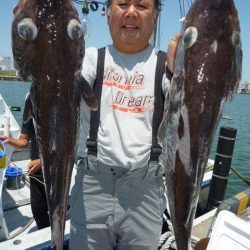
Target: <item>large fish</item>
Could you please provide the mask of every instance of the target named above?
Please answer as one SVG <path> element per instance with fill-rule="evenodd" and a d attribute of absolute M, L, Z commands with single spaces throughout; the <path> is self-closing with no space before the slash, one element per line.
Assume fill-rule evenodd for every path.
<path fill-rule="evenodd" d="M 198 200 L 201 182 L 203 177 L 213 136 L 223 108 L 224 102 L 231 99 L 235 95 L 241 76 L 242 55 L 239 22 L 236 9 L 233 0 L 195 0 L 186 16 L 183 26 L 183 35 L 178 45 L 174 72 L 169 93 L 166 99 L 164 115 L 158 136 L 163 148 L 161 160 L 165 167 L 166 184 L 171 216 L 178 250 L 185 250 L 190 249 L 190 241 L 193 222 Z"/>
<path fill-rule="evenodd" d="M 75 152 L 77 145 L 77 139 L 79 124 L 80 92 L 88 105 L 93 108 L 97 108 L 97 102 L 89 85 L 84 83 L 83 79 L 80 75 L 80 72 L 84 55 L 84 43 L 83 32 L 78 18 L 78 14 L 73 5 L 71 0 L 20 0 L 17 6 L 14 10 L 15 16 L 12 26 L 12 44 L 13 54 L 16 66 L 22 79 L 28 79 L 31 75 L 32 81 L 30 92 L 31 104 L 32 108 L 30 113 L 34 121 L 45 182 L 46 192 L 48 202 L 51 225 L 51 244 L 53 249 L 63 249 L 63 240 L 65 224 L 65 214 L 67 209 L 68 195 L 72 171 L 75 158 Z"/>

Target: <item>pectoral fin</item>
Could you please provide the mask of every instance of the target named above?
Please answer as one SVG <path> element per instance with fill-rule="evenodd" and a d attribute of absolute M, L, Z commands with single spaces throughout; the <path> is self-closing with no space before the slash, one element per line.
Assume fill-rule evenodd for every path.
<path fill-rule="evenodd" d="M 98 102 L 94 92 L 93 91 L 91 87 L 85 79 L 81 76 L 80 76 L 77 81 L 79 85 L 79 89 L 81 94 L 81 96 L 87 105 L 93 110 L 97 110 L 98 108 Z"/>

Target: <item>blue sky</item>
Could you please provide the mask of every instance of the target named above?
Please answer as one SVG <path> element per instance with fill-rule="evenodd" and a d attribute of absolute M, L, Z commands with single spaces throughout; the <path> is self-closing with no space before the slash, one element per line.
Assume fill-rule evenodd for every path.
<path fill-rule="evenodd" d="M 179 0 L 163 0 L 164 5 L 163 10 L 161 16 L 160 49 L 166 50 L 168 44 L 172 36 L 177 33 L 180 29 L 180 15 Z M 242 81 L 246 81 L 250 82 L 250 27 L 249 29 L 250 17 L 249 13 L 250 7 L 250 0 L 235 0 L 235 4 L 237 8 L 241 26 L 241 36 L 243 47 L 243 64 Z M 0 0 L 0 55 L 8 56 L 12 56 L 11 47 L 11 24 L 13 16 L 12 13 L 12 9 L 15 4 L 18 0 Z M 101 16 L 101 6 L 96 12 L 90 12 L 89 16 L 91 32 L 90 31 L 90 36 L 86 41 L 86 47 L 92 46 L 99 47 L 111 42 L 106 19 L 106 16 Z M 75 4 L 79 12 L 80 19 L 82 17 L 81 10 L 81 5 Z M 190 2 L 191 0 L 185 1 Z"/>

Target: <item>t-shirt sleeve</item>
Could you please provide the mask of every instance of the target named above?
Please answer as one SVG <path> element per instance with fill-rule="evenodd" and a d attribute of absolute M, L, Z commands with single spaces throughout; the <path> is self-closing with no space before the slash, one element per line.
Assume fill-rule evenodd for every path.
<path fill-rule="evenodd" d="M 83 62 L 82 69 L 81 73 L 85 80 L 92 86 L 93 86 L 96 77 L 97 61 L 97 49 L 93 47 L 89 48 L 87 48 L 85 52 L 85 56 Z"/>

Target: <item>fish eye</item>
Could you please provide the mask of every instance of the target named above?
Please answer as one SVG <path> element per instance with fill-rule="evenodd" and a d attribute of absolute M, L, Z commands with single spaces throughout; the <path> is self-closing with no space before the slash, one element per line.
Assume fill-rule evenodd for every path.
<path fill-rule="evenodd" d="M 234 31 L 232 37 L 232 42 L 235 47 L 237 47 L 241 46 L 241 40 L 240 33 L 238 31 Z"/>
<path fill-rule="evenodd" d="M 196 41 L 198 36 L 198 32 L 196 28 L 197 27 L 191 26 L 187 28 L 184 32 L 183 37 L 183 41 L 185 49 L 190 48 Z"/>
<path fill-rule="evenodd" d="M 18 33 L 21 39 L 26 40 L 30 40 L 30 41 L 34 40 L 37 36 L 37 27 L 31 18 L 23 18 L 17 25 Z"/>
<path fill-rule="evenodd" d="M 75 19 L 71 19 L 67 27 L 67 32 L 69 36 L 72 40 L 79 39 L 83 34 L 83 30 L 81 25 L 79 21 Z"/>

